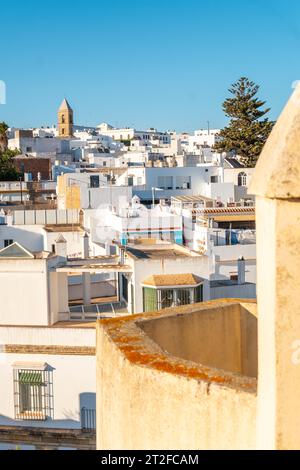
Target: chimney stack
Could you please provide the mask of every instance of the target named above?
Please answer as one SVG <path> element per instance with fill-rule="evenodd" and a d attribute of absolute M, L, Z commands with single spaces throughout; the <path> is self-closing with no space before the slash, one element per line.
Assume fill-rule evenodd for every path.
<path fill-rule="evenodd" d="M 55 254 L 58 256 L 66 259 L 67 257 L 67 242 L 65 238 L 64 238 L 62 234 L 61 233 L 57 239 L 56 238 L 55 245 Z"/>
<path fill-rule="evenodd" d="M 245 261 L 244 257 L 240 257 L 238 260 L 238 284 L 240 285 L 245 284 Z"/>
<path fill-rule="evenodd" d="M 88 258 L 89 256 L 89 236 L 86 231 L 83 237 L 83 256 L 84 258 Z"/>

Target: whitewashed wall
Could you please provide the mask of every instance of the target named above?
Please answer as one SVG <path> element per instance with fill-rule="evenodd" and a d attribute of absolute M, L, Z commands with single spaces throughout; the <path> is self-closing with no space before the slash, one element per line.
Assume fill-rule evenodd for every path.
<path fill-rule="evenodd" d="M 96 377 L 94 356 L 63 355 L 27 354 L 6 354 L 1 347 L 0 352 L 0 384 L 5 384 L 1 391 L 0 410 L 0 425 L 11 425 L 62 428 L 80 428 L 80 409 L 84 406 L 91 409 L 95 408 Z M 53 420 L 41 421 L 14 421 L 13 366 L 14 362 L 47 363 L 53 370 L 54 415 Z M 14 344 L 60 346 L 76 346 L 95 347 L 95 328 L 68 328 L 18 327 L 0 326 L 0 344 Z"/>

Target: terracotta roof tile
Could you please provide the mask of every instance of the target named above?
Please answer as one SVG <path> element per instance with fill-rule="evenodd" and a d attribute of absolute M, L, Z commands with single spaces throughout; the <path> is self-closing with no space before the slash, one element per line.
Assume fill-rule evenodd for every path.
<path fill-rule="evenodd" d="M 177 286 L 191 286 L 200 284 L 202 281 L 202 279 L 194 274 L 189 273 L 187 274 L 171 274 L 157 275 L 153 275 L 144 280 L 142 284 L 156 287 Z"/>

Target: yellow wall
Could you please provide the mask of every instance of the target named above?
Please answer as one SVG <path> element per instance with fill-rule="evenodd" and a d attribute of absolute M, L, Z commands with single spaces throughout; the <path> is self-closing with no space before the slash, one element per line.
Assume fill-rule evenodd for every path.
<path fill-rule="evenodd" d="M 57 182 L 57 186 L 58 204 L 59 209 L 81 209 L 81 190 L 79 185 L 75 185 L 67 186 L 67 180 L 66 175 L 58 176 Z"/>

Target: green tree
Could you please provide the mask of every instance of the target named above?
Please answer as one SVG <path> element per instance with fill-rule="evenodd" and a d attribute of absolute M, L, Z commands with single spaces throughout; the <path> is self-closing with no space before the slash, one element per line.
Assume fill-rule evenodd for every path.
<path fill-rule="evenodd" d="M 3 152 L 0 152 L 0 181 L 14 181 L 18 180 L 21 175 L 15 166 L 13 161 L 13 157 L 21 153 L 17 150 L 10 150 L 8 149 Z"/>
<path fill-rule="evenodd" d="M 7 124 L 4 122 L 0 122 L 0 181 L 14 181 L 18 179 L 20 175 L 13 162 L 13 157 L 21 153 L 19 150 L 9 150 L 7 147 L 8 141 L 6 132 L 8 128 Z"/>
<path fill-rule="evenodd" d="M 223 109 L 226 115 L 230 120 L 229 125 L 223 129 L 220 133 L 221 140 L 215 145 L 215 149 L 222 152 L 232 152 L 240 157 L 241 162 L 246 167 L 254 167 L 265 143 L 272 129 L 274 122 L 270 121 L 267 117 L 263 118 L 270 110 L 270 108 L 262 109 L 267 102 L 261 101 L 257 96 L 259 86 L 245 77 L 241 77 L 237 82 L 233 84 L 229 90 L 232 96 L 224 101 L 223 105 Z"/>
<path fill-rule="evenodd" d="M 0 122 L 0 152 L 6 150 L 8 142 L 6 132 L 8 128 L 8 125 L 4 122 Z"/>

